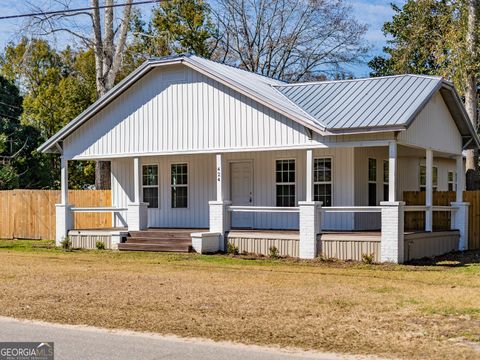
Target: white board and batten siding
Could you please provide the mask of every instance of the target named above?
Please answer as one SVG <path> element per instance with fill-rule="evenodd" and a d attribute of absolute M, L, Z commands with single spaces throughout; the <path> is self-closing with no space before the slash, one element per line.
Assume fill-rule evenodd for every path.
<path fill-rule="evenodd" d="M 407 130 L 400 133 L 398 137 L 399 142 L 403 144 L 416 146 L 423 148 L 430 148 L 437 151 L 452 154 L 461 154 L 462 150 L 462 137 L 443 99 L 441 94 L 437 92 L 420 112 Z"/>
<path fill-rule="evenodd" d="M 309 140 L 303 126 L 237 92 L 226 86 L 182 65 L 177 65 L 169 68 L 155 69 L 134 84 L 114 101 L 78 129 L 64 141 L 65 155 L 70 159 L 116 158 L 124 156 L 215 151 L 222 150 L 266 149 L 292 147 L 312 144 L 316 141 Z"/>
<path fill-rule="evenodd" d="M 148 227 L 169 227 L 208 228 L 209 209 L 208 202 L 216 198 L 215 165 L 215 154 L 195 154 L 193 155 L 158 156 L 141 157 L 142 164 L 157 164 L 159 168 L 159 209 L 148 209 Z M 294 159 L 296 163 L 296 202 L 305 200 L 305 150 L 284 150 L 241 153 L 228 153 L 224 155 L 227 169 L 224 173 L 224 179 L 227 183 L 226 192 L 226 198 L 230 198 L 230 180 L 228 168 L 233 161 L 251 161 L 253 165 L 253 206 L 276 206 L 275 163 L 277 159 Z M 352 204 L 354 195 L 353 170 L 353 148 L 314 149 L 314 157 L 331 157 L 333 166 L 333 206 L 348 206 Z M 133 200 L 133 159 L 113 159 L 112 164 L 112 202 L 114 206 L 125 206 Z M 171 204 L 170 168 L 173 163 L 188 163 L 188 208 L 182 209 L 172 209 Z M 255 213 L 252 217 L 252 227 L 262 229 L 298 229 L 298 213 Z M 337 213 L 326 214 L 323 223 L 323 228 L 335 230 L 352 230 L 354 225 L 353 214 Z"/>

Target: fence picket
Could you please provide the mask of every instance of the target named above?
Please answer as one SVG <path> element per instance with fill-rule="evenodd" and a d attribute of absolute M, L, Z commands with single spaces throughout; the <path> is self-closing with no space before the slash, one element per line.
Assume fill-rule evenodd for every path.
<path fill-rule="evenodd" d="M 6 190 L 0 192 L 0 238 L 5 239 L 19 238 L 34 239 L 54 239 L 55 235 L 55 204 L 60 202 L 60 192 L 57 190 Z M 111 190 L 69 190 L 69 201 L 72 205 L 85 207 L 106 206 L 111 206 Z M 74 223 L 76 228 L 108 228 L 112 226 L 112 217 L 110 213 L 97 213 L 93 214 L 85 213 L 74 214 Z"/>
<path fill-rule="evenodd" d="M 469 249 L 480 249 L 480 191 L 465 191 L 463 194 L 463 201 L 470 203 L 469 210 Z M 424 229 L 424 212 L 405 212 L 405 229 L 408 231 L 419 231 Z M 433 226 L 434 230 L 442 230 L 450 228 L 451 212 L 434 212 L 433 219 Z M 425 192 L 411 191 L 407 191 L 403 193 L 403 198 L 407 205 L 425 205 Z M 455 200 L 455 192 L 440 192 L 433 192 L 433 205 L 448 205 Z"/>

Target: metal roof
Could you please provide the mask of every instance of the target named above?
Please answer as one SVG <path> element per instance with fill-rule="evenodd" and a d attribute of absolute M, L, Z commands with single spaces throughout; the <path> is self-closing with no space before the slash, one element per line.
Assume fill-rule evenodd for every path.
<path fill-rule="evenodd" d="M 480 142 L 459 97 L 452 84 L 439 77 L 415 75 L 404 75 L 362 79 L 289 84 L 281 81 L 189 54 L 183 54 L 160 58 L 154 58 L 147 61 L 108 92 L 39 147 L 39 151 L 61 151 L 61 141 L 106 106 L 138 80 L 155 67 L 177 64 L 184 64 L 257 101 L 322 135 L 331 134 L 360 133 L 380 131 L 405 130 L 437 90 L 439 89 L 462 135 L 472 139 L 478 147 Z"/>
<path fill-rule="evenodd" d="M 399 126 L 406 126 L 416 113 L 442 85 L 442 78 L 411 75 L 396 76 L 340 81 L 331 81 L 275 86 L 279 91 L 305 111 L 315 118 L 318 122 L 331 131 L 352 129 Z"/>

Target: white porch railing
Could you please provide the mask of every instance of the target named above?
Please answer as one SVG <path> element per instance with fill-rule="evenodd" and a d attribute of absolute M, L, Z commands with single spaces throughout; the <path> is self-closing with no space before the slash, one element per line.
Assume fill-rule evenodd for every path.
<path fill-rule="evenodd" d="M 283 213 L 299 213 L 299 207 L 286 207 L 264 206 L 235 206 L 231 205 L 226 209 L 230 212 L 252 212 Z M 381 212 L 382 208 L 381 206 L 339 206 L 335 207 L 321 207 L 319 211 L 327 213 L 346 213 L 350 212 L 369 213 Z"/>
<path fill-rule="evenodd" d="M 230 205 L 232 206 L 228 206 L 227 211 L 232 212 L 259 212 L 280 213 L 298 213 L 299 211 L 299 207 L 284 207 L 262 206 L 236 206 Z"/>
<path fill-rule="evenodd" d="M 382 208 L 381 206 L 338 206 L 336 207 L 323 207 L 322 206 L 321 211 L 325 213 L 370 213 L 381 212 Z"/>
<path fill-rule="evenodd" d="M 404 206 L 404 211 L 407 212 L 415 212 L 426 211 L 430 208 L 429 207 L 424 205 L 411 205 L 407 206 Z M 459 208 L 456 206 L 431 206 L 432 211 L 436 212 L 445 211 L 450 212 L 457 211 Z"/>
<path fill-rule="evenodd" d="M 110 212 L 114 214 L 112 221 L 113 221 L 112 225 L 114 229 L 115 228 L 117 227 L 117 216 L 114 216 L 123 211 L 127 211 L 128 209 L 129 208 L 117 207 L 71 207 L 70 210 L 73 213 L 101 213 Z M 122 226 L 126 226 L 125 224 Z"/>
<path fill-rule="evenodd" d="M 109 207 L 72 207 L 71 210 L 73 212 L 116 212 L 125 211 L 129 210 L 127 208 Z"/>

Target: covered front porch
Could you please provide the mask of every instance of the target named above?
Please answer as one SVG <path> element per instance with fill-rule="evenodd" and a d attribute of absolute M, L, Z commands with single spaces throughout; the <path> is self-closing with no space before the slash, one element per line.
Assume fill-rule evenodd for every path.
<path fill-rule="evenodd" d="M 465 248 L 467 205 L 462 202 L 463 177 L 458 175 L 454 185 L 457 190 L 457 201 L 450 206 L 436 207 L 431 203 L 434 187 L 451 186 L 434 180 L 436 164 L 437 179 L 443 170 L 442 163 L 449 163 L 457 174 L 463 174 L 463 159 L 458 155 L 441 153 L 428 149 L 411 148 L 394 140 L 339 144 L 328 148 L 322 147 L 261 151 L 183 154 L 112 159 L 112 206 L 103 208 L 76 208 L 69 205 L 66 191 L 67 175 L 67 162 L 62 159 L 62 203 L 57 206 L 57 241 L 68 235 L 73 236 L 72 214 L 81 211 L 103 211 L 112 213 L 113 226 L 126 229 L 110 243 L 114 249 L 132 232 L 155 228 L 191 230 L 192 248 L 200 252 L 226 251 L 226 243 L 231 242 L 242 251 L 262 253 L 267 255 L 270 247 L 274 246 L 284 255 L 306 258 L 321 256 L 360 260 L 363 254 L 374 254 L 376 261 L 404 262 L 411 257 L 407 251 L 412 233 L 405 233 L 403 221 L 405 211 L 421 211 L 425 213 L 425 226 L 422 239 L 435 238 L 432 223 L 434 211 L 452 212 L 452 232 L 443 232 L 456 246 L 449 246 L 447 251 Z M 416 190 L 422 186 L 426 193 L 425 205 L 410 207 L 402 203 L 402 191 Z M 411 168 L 420 171 L 411 173 Z M 419 172 L 424 168 L 424 176 Z"/>

